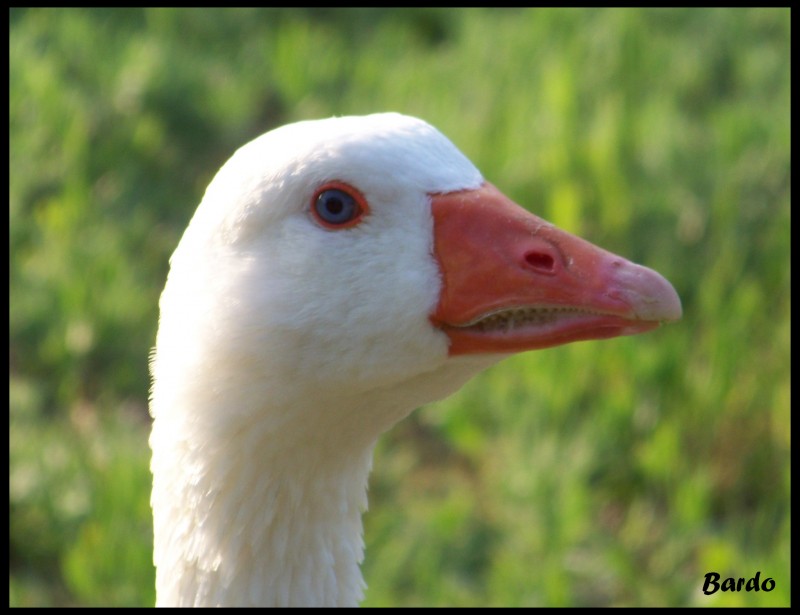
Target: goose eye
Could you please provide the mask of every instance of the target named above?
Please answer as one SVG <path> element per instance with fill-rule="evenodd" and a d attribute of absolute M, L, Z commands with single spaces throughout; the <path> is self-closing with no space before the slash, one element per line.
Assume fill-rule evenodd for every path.
<path fill-rule="evenodd" d="M 329 182 L 316 191 L 311 204 L 311 210 L 314 217 L 323 227 L 331 229 L 349 228 L 357 224 L 368 210 L 364 197 L 352 187 L 340 182 Z"/>
<path fill-rule="evenodd" d="M 324 221 L 330 224 L 339 225 L 344 224 L 352 220 L 358 213 L 358 207 L 353 197 L 341 190 L 333 189 L 326 190 L 319 194 L 316 201 L 316 212 Z"/>

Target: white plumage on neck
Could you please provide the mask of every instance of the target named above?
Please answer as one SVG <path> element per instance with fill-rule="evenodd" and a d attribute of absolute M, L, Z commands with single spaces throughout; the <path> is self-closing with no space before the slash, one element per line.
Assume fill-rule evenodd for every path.
<path fill-rule="evenodd" d="M 361 395 L 359 399 L 319 399 L 293 405 L 286 420 L 258 420 L 281 410 L 264 406 L 254 407 L 252 420 L 243 420 L 242 407 L 236 409 L 239 420 L 192 430 L 192 425 L 156 421 L 153 435 L 154 501 L 159 605 L 185 605 L 345 606 L 359 604 L 364 588 L 359 566 L 363 558 L 361 513 L 367 508 L 367 480 L 371 465 L 373 447 L 379 434 L 425 401 L 446 396 L 486 365 L 486 360 L 456 360 L 441 373 L 422 375 L 408 382 L 417 395 L 409 397 L 398 387 Z"/>

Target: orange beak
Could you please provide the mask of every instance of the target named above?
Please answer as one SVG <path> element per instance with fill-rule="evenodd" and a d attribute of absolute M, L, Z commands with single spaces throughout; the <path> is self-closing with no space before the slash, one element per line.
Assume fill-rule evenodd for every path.
<path fill-rule="evenodd" d="M 557 228 L 514 203 L 488 182 L 478 189 L 431 196 L 434 222 L 434 251 L 440 267 L 443 283 L 439 301 L 431 317 L 432 322 L 449 336 L 449 355 L 484 353 L 510 353 L 559 345 L 571 342 L 636 334 L 654 329 L 661 323 L 679 319 L 682 313 L 680 299 L 671 284 L 657 272 L 635 264 Z"/>

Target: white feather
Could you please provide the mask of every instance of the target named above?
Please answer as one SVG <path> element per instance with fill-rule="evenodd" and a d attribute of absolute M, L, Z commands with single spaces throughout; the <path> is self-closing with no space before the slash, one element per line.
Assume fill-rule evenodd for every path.
<path fill-rule="evenodd" d="M 172 258 L 170 274 L 160 304 L 161 316 L 153 365 L 151 459 L 158 605 L 346 606 L 359 603 L 365 587 L 358 567 L 363 557 L 361 514 L 367 507 L 366 489 L 373 448 L 379 435 L 420 405 L 445 396 L 500 357 L 447 358 L 447 339 L 427 318 L 437 301 L 441 284 L 432 246 L 433 229 L 429 194 L 479 187 L 482 175 L 444 136 L 424 122 L 394 113 L 297 123 L 274 130 L 241 148 L 216 175 Z M 351 183 L 368 199 L 371 213 L 363 223 L 345 232 L 331 232 L 314 223 L 308 206 L 316 188 L 330 179 Z"/>

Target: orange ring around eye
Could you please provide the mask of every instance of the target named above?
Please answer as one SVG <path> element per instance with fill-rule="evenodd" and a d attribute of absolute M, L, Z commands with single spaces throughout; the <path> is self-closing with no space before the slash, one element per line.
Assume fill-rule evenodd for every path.
<path fill-rule="evenodd" d="M 352 186 L 344 182 L 336 180 L 332 180 L 325 183 L 315 190 L 310 203 L 310 211 L 315 221 L 321 226 L 329 230 L 338 230 L 351 228 L 359 224 L 364 217 L 370 210 L 366 199 L 361 192 Z M 316 208 L 316 204 L 321 194 L 329 190 L 337 190 L 343 192 L 353 198 L 358 209 L 356 215 L 351 219 L 338 225 L 325 220 L 321 217 Z"/>

